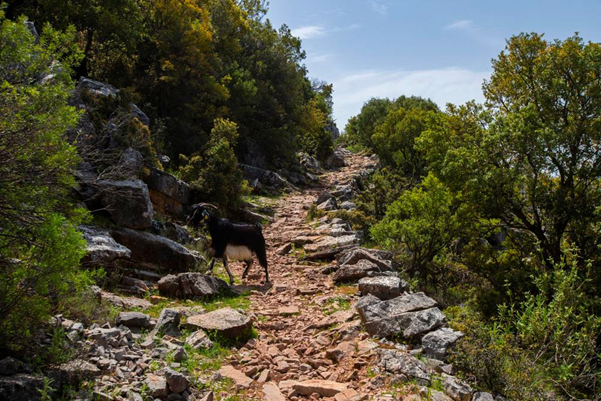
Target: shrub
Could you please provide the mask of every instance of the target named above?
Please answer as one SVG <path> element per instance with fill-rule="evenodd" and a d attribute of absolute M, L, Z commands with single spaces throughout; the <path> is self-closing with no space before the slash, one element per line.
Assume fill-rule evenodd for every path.
<path fill-rule="evenodd" d="M 45 26 L 39 43 L 25 26 L 23 18 L 16 22 L 6 20 L 0 11 L 0 108 L 3 114 L 0 123 L 0 228 L 0 346 L 17 352 L 31 346 L 31 339 L 51 314 L 59 299 L 78 290 L 90 282 L 89 276 L 78 269 L 80 259 L 85 251 L 85 242 L 75 226 L 84 216 L 69 200 L 69 191 L 74 183 L 72 171 L 78 160 L 75 149 L 66 141 L 65 130 L 76 125 L 80 113 L 67 104 L 73 84 L 69 75 L 70 67 L 79 60 L 79 53 L 75 45 L 75 35 L 72 29 L 62 33 Z"/>

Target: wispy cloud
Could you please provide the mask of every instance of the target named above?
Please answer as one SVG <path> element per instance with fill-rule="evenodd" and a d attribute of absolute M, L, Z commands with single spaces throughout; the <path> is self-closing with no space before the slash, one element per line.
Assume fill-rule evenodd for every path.
<path fill-rule="evenodd" d="M 300 38 L 301 39 L 309 39 L 324 36 L 326 33 L 326 29 L 322 26 L 306 26 L 291 30 L 292 35 Z"/>
<path fill-rule="evenodd" d="M 409 96 L 414 95 L 432 99 L 443 109 L 447 103 L 461 104 L 473 99 L 483 101 L 481 86 L 484 79 L 489 78 L 491 72 L 485 71 L 474 71 L 457 68 L 410 71 L 397 70 L 383 71 L 363 71 L 342 77 L 334 81 L 334 110 L 338 125 L 342 130 L 350 117 L 359 113 L 363 103 L 373 97 L 382 97 L 395 98 L 401 95 Z"/>
<path fill-rule="evenodd" d="M 369 4 L 373 11 L 374 11 L 382 15 L 387 15 L 390 6 L 387 0 L 369 0 Z"/>
<path fill-rule="evenodd" d="M 445 29 L 467 29 L 472 28 L 473 24 L 473 20 L 458 20 L 446 26 Z"/>
<path fill-rule="evenodd" d="M 315 55 L 312 55 L 307 57 L 306 62 L 306 64 L 312 64 L 324 62 L 329 60 L 333 58 L 335 54 L 319 54 Z"/>
<path fill-rule="evenodd" d="M 325 27 L 319 25 L 307 26 L 291 30 L 291 34 L 302 39 L 311 39 L 325 36 L 330 33 L 349 31 L 358 29 L 363 26 L 360 24 L 353 24 L 343 27 L 334 27 L 330 29 L 326 29 Z"/>

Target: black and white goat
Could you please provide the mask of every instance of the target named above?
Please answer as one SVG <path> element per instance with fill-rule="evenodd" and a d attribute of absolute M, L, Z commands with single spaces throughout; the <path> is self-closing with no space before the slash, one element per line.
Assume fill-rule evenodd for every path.
<path fill-rule="evenodd" d="M 217 217 L 208 210 L 208 206 L 217 209 L 214 205 L 203 203 L 192 205 L 192 211 L 188 219 L 188 225 L 195 227 L 199 227 L 201 222 L 207 225 L 210 234 L 212 238 L 211 248 L 213 255 L 209 270 L 212 274 L 215 258 L 221 258 L 230 280 L 230 285 L 234 282 L 232 274 L 228 266 L 228 259 L 243 261 L 247 264 L 242 277 L 245 279 L 253 262 L 252 256 L 256 255 L 260 264 L 265 270 L 266 282 L 269 282 L 269 276 L 267 267 L 266 246 L 260 223 L 254 225 L 237 223 L 233 223 L 226 219 Z"/>

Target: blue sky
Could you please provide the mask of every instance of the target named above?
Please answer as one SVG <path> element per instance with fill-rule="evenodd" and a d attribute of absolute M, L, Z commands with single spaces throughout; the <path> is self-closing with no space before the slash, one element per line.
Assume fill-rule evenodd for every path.
<path fill-rule="evenodd" d="M 372 97 L 396 97 L 400 95 L 417 95 L 430 98 L 443 107 L 447 102 L 462 103 L 472 99 L 482 102 L 481 84 L 491 73 L 491 61 L 504 47 L 506 38 L 524 31 L 544 33 L 547 39 L 564 39 L 577 31 L 587 41 L 601 42 L 601 0 L 543 1 L 522 0 L 512 1 L 344 0 L 270 0 L 270 9 L 267 16 L 276 27 L 285 23 L 302 39 L 309 75 L 334 84 L 334 112 L 339 128 L 343 129 L 348 118 L 358 113 L 365 101 Z"/>

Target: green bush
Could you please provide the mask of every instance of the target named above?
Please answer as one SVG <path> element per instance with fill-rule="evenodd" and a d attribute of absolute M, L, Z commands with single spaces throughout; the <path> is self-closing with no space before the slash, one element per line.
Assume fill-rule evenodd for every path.
<path fill-rule="evenodd" d="M 238 204 L 244 188 L 241 171 L 237 168 L 237 160 L 234 150 L 238 136 L 237 125 L 229 120 L 216 119 L 209 141 L 203 154 L 188 158 L 180 154 L 182 164 L 177 173 L 182 179 L 190 183 L 199 200 L 213 203 L 227 210 L 233 208 Z"/>
<path fill-rule="evenodd" d="M 587 280 L 581 280 L 575 261 L 570 265 L 557 265 L 554 270 L 543 273 L 534 279 L 537 290 L 537 295 L 528 295 L 523 303 L 501 307 L 498 322 L 491 324 L 482 323 L 481 317 L 464 309 L 455 308 L 452 325 L 468 334 L 459 344 L 453 358 L 456 366 L 470 373 L 472 379 L 481 388 L 501 393 L 512 399 L 528 400 L 585 398 L 598 393 L 601 377 L 599 366 L 599 351 L 598 336 L 601 331 L 601 318 L 592 313 L 593 302 L 584 289 Z"/>
<path fill-rule="evenodd" d="M 38 43 L 25 26 L 23 18 L 16 22 L 6 20 L 0 11 L 0 108 L 3 114 L 0 123 L 0 228 L 0 347 L 20 351 L 31 347 L 31 340 L 57 306 L 57 301 L 68 294 L 76 292 L 90 282 L 89 276 L 78 268 L 80 259 L 85 251 L 85 242 L 75 226 L 85 215 L 69 201 L 69 191 L 74 184 L 72 172 L 78 160 L 75 148 L 66 141 L 65 132 L 77 123 L 80 114 L 66 103 L 74 86 L 69 74 L 71 66 L 79 60 L 79 53 L 75 45 L 75 34 L 72 28 L 62 33 L 45 26 Z M 39 80 L 44 76 L 50 76 L 45 80 Z"/>

